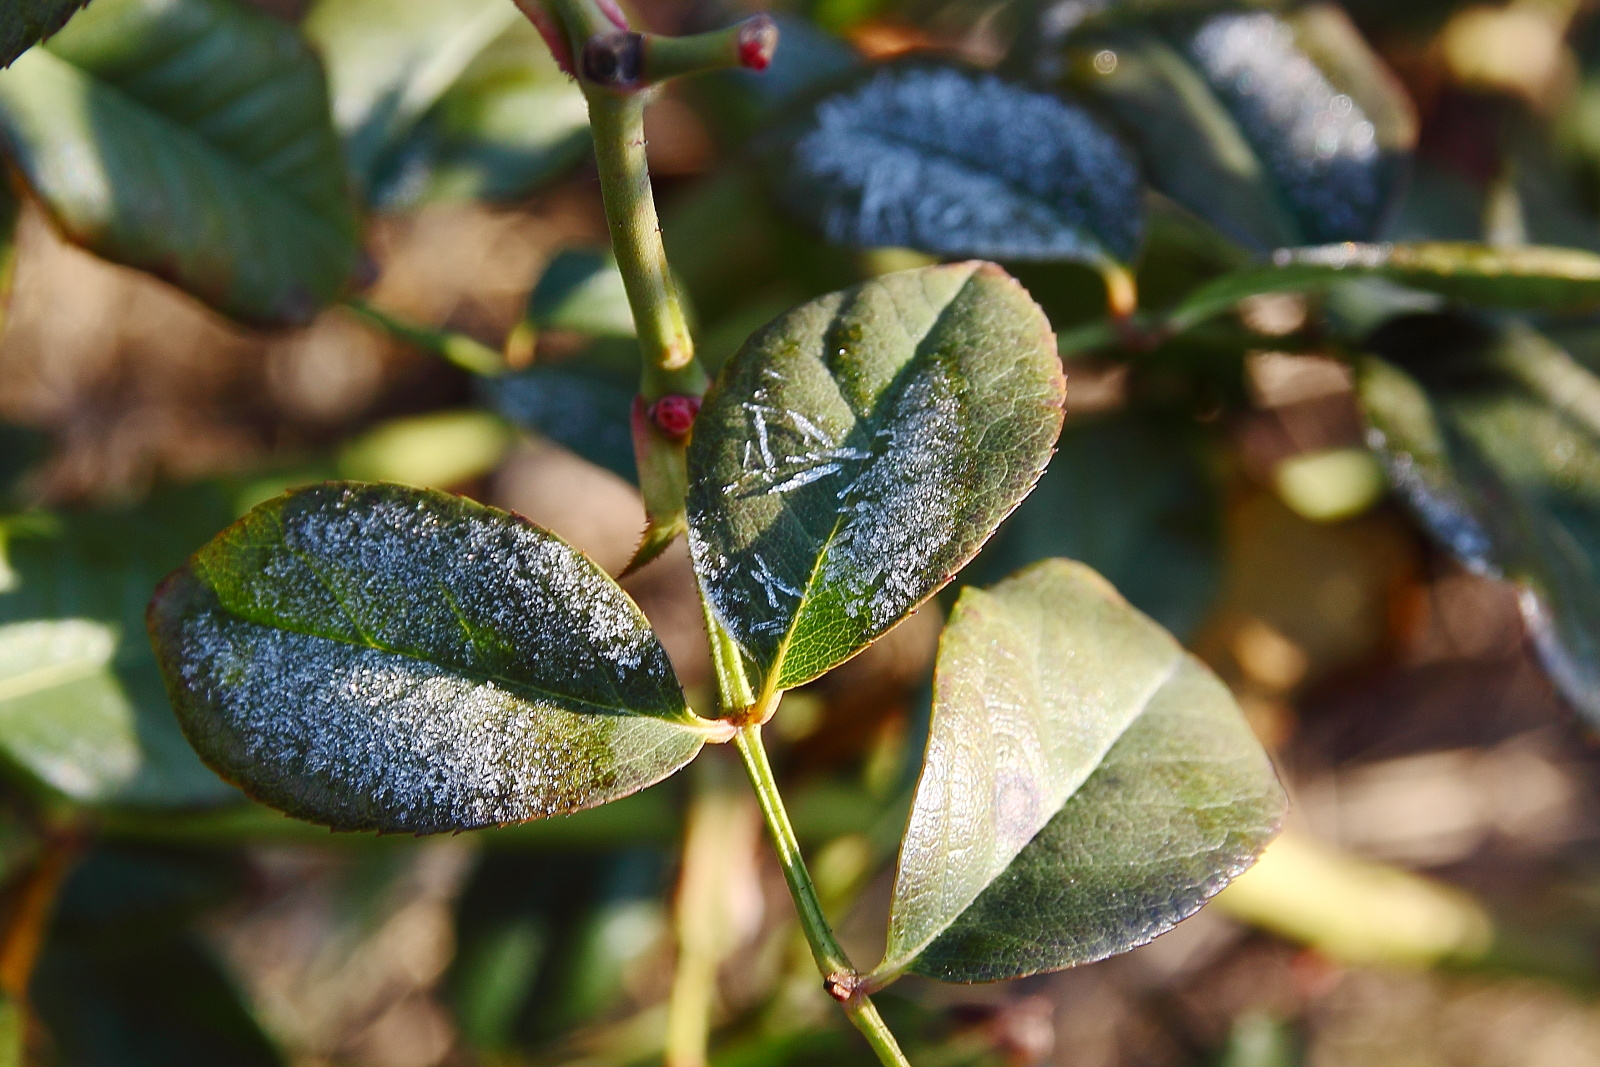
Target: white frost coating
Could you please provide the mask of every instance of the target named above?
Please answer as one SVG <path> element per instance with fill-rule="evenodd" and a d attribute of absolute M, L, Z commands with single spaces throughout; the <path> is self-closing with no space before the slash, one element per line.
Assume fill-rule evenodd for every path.
<path fill-rule="evenodd" d="M 669 774 L 699 750 L 700 738 L 658 720 L 637 716 L 584 714 L 402 656 L 238 621 L 215 612 L 184 619 L 181 638 L 189 651 L 180 670 L 186 690 L 210 709 L 203 746 L 213 761 L 271 804 L 339 826 L 433 832 L 513 822 L 586 807 L 633 791 Z"/>
<path fill-rule="evenodd" d="M 942 640 L 927 752 L 897 870 L 888 945 L 880 973 L 898 972 L 955 921 L 1006 868 L 1097 768 L 1108 751 L 1186 661 L 1186 654 L 1163 629 L 1128 605 L 1100 576 L 1081 564 L 1058 560 L 1037 565 L 987 591 L 966 590 Z"/>
<path fill-rule="evenodd" d="M 1211 18 L 1189 42 L 1188 54 L 1236 119 L 1243 134 L 1268 165 L 1312 242 L 1362 240 L 1378 226 L 1386 197 L 1374 127 L 1360 106 L 1336 89 L 1296 44 L 1292 27 L 1270 13 L 1229 13 Z"/>
<path fill-rule="evenodd" d="M 792 172 L 784 176 L 797 206 L 819 216 L 823 229 L 833 241 L 868 246 L 907 246 L 948 254 L 1014 259 L 1097 258 L 1103 248 L 1116 258 L 1129 258 L 1139 243 L 1143 221 L 1139 181 L 1133 162 L 1122 146 L 1083 111 L 1054 97 L 1008 85 L 995 76 L 942 68 L 885 69 L 859 87 L 827 99 L 815 109 L 812 128 L 794 144 Z"/>

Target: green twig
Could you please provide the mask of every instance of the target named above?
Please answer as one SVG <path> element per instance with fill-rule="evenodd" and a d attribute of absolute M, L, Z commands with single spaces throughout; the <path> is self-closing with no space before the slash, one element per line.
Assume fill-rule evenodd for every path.
<path fill-rule="evenodd" d="M 483 376 L 497 376 L 507 369 L 503 356 L 491 348 L 467 336 L 405 321 L 380 310 L 363 300 L 353 299 L 345 302 L 343 306 L 368 322 L 406 343 L 438 356 L 468 372 Z"/>
<path fill-rule="evenodd" d="M 757 723 L 744 727 L 735 739 L 797 911 L 812 956 L 830 994 L 840 1002 L 850 1020 L 866 1038 L 884 1067 L 909 1067 L 909 1063 L 869 997 L 859 986 L 860 977 L 837 941 L 826 918 L 791 825 L 768 760 Z"/>

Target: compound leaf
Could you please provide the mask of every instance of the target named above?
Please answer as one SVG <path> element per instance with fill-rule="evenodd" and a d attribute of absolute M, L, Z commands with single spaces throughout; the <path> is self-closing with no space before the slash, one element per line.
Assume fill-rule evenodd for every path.
<path fill-rule="evenodd" d="M 1582 250 L 1537 246 L 1498 248 L 1467 242 L 1420 242 L 1416 243 L 1344 244 L 1277 250 L 1271 266 L 1250 268 L 1225 275 L 1195 290 L 1169 315 L 1168 324 L 1179 333 L 1226 311 L 1248 297 L 1264 293 L 1311 291 L 1356 278 L 1379 277 L 1410 287 L 1435 292 L 1461 303 L 1558 312 L 1582 311 L 1600 306 L 1600 256 Z"/>
<path fill-rule="evenodd" d="M 1600 380 L 1544 337 L 1521 325 L 1475 333 L 1420 334 L 1396 344 L 1401 328 L 1374 335 L 1373 347 L 1397 362 L 1369 358 L 1362 364 L 1358 391 L 1370 428 L 1369 436 L 1399 494 L 1433 537 L 1475 571 L 1505 576 L 1522 587 L 1521 605 L 1541 661 L 1562 694 L 1593 722 L 1600 722 L 1600 401 Z"/>
<path fill-rule="evenodd" d="M 519 197 L 580 160 L 588 150 L 586 106 L 576 85 L 561 72 L 531 24 L 504 0 L 320 0 L 306 19 L 306 32 L 327 63 L 336 117 L 357 183 L 372 202 L 394 207 L 424 200 L 479 197 L 501 200 Z"/>
<path fill-rule="evenodd" d="M 13 0 L 3 22 L 0 22 L 0 67 L 7 66 L 28 48 L 59 30 L 89 0 Z"/>
<path fill-rule="evenodd" d="M 1132 155 L 1085 110 L 1054 97 L 1006 83 L 994 75 L 950 67 L 913 65 L 878 68 L 812 104 L 800 122 L 775 138 L 767 151 L 779 197 L 791 210 L 816 225 L 834 242 L 860 246 L 906 246 L 946 256 L 976 256 L 1017 261 L 1075 260 L 1099 264 L 1131 260 L 1143 236 L 1143 191 Z"/>
<path fill-rule="evenodd" d="M 345 286 L 356 264 L 358 229 L 319 64 L 292 28 L 231 0 L 99 0 L 42 48 L 31 50 L 0 76 L 0 128 L 18 168 L 67 237 L 101 256 L 163 276 L 224 313 L 253 324 L 302 324 Z"/>
<path fill-rule="evenodd" d="M 518 517 L 435 491 L 356 483 L 332 483 L 293 492 L 257 507 L 167 579 L 150 605 L 149 626 L 183 730 L 206 761 L 259 800 L 301 818 L 344 829 L 426 832 L 467 829 L 575 811 L 624 796 L 669 775 L 696 755 L 706 736 L 685 704 L 665 653 L 637 606 L 596 566 L 561 540 Z"/>
<path fill-rule="evenodd" d="M 1312 5 L 1288 17 L 1257 10 L 1230 10 L 1211 14 L 1100 19 L 1068 36 L 1060 51 L 1045 51 L 1035 60 L 1036 74 L 1084 93 L 1103 107 L 1136 145 L 1152 185 L 1246 247 L 1260 252 L 1281 246 L 1374 238 L 1397 196 L 1417 127 L 1406 97 L 1344 16 L 1325 5 Z"/>
<path fill-rule="evenodd" d="M 723 370 L 700 412 L 689 453 L 689 544 L 706 602 L 744 654 L 762 696 L 810 681 L 862 649 L 944 585 L 1035 484 L 1060 429 L 1065 384 L 1046 317 L 1019 284 L 994 265 L 970 262 L 893 273 L 797 307 L 754 334 Z"/>
<path fill-rule="evenodd" d="M 1082 564 L 1049 559 L 989 589 L 964 589 L 941 641 L 927 754 L 899 860 L 886 956 L 874 976 L 883 981 L 905 970 L 956 982 L 997 980 L 1089 962 L 1142 944 L 1184 919 L 1251 863 L 1274 833 L 1287 803 L 1271 766 L 1224 685 L 1153 622 L 1132 608 L 1100 577 Z"/>
<path fill-rule="evenodd" d="M 75 802 L 100 806 L 177 808 L 237 801 L 238 795 L 202 766 L 176 727 L 148 641 L 143 638 L 143 604 L 155 583 L 233 514 L 224 496 L 208 486 L 164 494 L 136 509 L 22 515 L 6 521 L 3 538 L 12 571 L 9 583 L 0 582 L 0 755 L 11 769 Z"/>

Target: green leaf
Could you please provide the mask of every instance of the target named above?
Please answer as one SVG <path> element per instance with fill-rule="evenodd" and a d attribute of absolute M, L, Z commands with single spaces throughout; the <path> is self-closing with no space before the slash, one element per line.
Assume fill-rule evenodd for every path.
<path fill-rule="evenodd" d="M 0 25 L 0 67 L 7 66 L 28 48 L 59 30 L 89 0 L 13 0 Z"/>
<path fill-rule="evenodd" d="M 565 330 L 595 337 L 630 338 L 636 336 L 634 321 L 621 274 L 611 253 L 605 249 L 569 248 L 561 251 L 550 261 L 529 296 L 525 320 L 537 330 Z"/>
<path fill-rule="evenodd" d="M 1476 571 L 1504 576 L 1522 587 L 1521 605 L 1541 661 L 1564 696 L 1593 722 L 1600 722 L 1600 379 L 1542 336 L 1519 324 L 1492 331 L 1445 327 L 1451 320 L 1418 317 L 1376 334 L 1371 346 L 1396 363 L 1369 357 L 1362 365 L 1357 390 L 1371 429 L 1369 435 L 1397 491 L 1436 540 Z"/>
<path fill-rule="evenodd" d="M 758 331 L 723 370 L 703 406 L 689 450 L 689 541 L 701 587 L 712 611 L 743 652 L 762 697 L 812 680 L 865 647 L 939 589 L 971 557 L 1038 479 L 1060 428 L 1065 384 L 1047 320 L 1023 288 L 996 266 L 969 262 L 890 274 L 800 306 Z"/>
<path fill-rule="evenodd" d="M 1044 558 L 1065 557 L 1081 560 L 1103 575 L 1138 608 L 1181 637 L 1194 631 L 1211 605 L 1221 578 L 1219 499 L 1195 443 L 1154 417 L 1123 417 L 1067 422 L 1054 458 L 1033 492 L 1006 521 L 963 578 L 974 583 L 992 582 Z"/>
<path fill-rule="evenodd" d="M 143 626 L 143 603 L 157 581 L 233 514 L 224 496 L 211 489 L 200 488 L 165 494 L 135 509 L 65 512 L 58 516 L 27 514 L 7 522 L 7 553 L 14 572 L 11 586 L 0 590 L 0 756 L 11 771 L 74 801 L 98 806 L 187 807 L 237 800 L 238 795 L 200 764 L 176 727 Z"/>
<path fill-rule="evenodd" d="M 771 179 L 788 209 L 820 228 L 830 241 L 857 246 L 903 246 L 948 256 L 976 256 L 1019 261 L 1077 260 L 1098 264 L 1127 261 L 1135 255 L 1143 233 L 1143 195 L 1138 172 L 1128 151 L 1081 107 L 1004 82 L 993 74 L 919 64 L 876 68 L 809 106 L 802 120 L 774 137 L 767 151 Z"/>
<path fill-rule="evenodd" d="M 441 198 L 515 199 L 579 161 L 588 150 L 586 106 L 576 85 L 561 72 L 531 24 L 505 0 L 319 0 L 304 27 L 328 66 L 336 122 L 346 142 L 352 170 L 369 200 L 392 207 Z"/>
<path fill-rule="evenodd" d="M 1409 287 L 1434 292 L 1464 304 L 1572 313 L 1600 307 L 1600 255 L 1575 249 L 1532 246 L 1497 248 L 1466 242 L 1421 242 L 1417 243 L 1345 244 L 1277 250 L 1271 267 L 1251 268 L 1222 276 L 1189 294 L 1168 317 L 1169 328 L 1180 333 L 1229 310 L 1245 298 L 1263 293 L 1315 291 L 1351 279 L 1378 277 Z"/>
<path fill-rule="evenodd" d="M 1280 246 L 1374 238 L 1397 196 L 1415 134 L 1415 120 L 1405 96 L 1347 19 L 1330 6 L 1312 5 L 1287 18 L 1265 11 L 1232 10 L 1209 14 L 1145 17 L 1118 15 L 1092 22 L 1034 60 L 1030 73 L 1084 93 L 1101 106 L 1134 141 L 1153 186 L 1247 248 L 1262 252 Z"/>
<path fill-rule="evenodd" d="M 993 981 L 1094 961 L 1145 943 L 1191 914 L 1252 862 L 1275 832 L 1287 802 L 1270 764 L 1223 684 L 1152 621 L 1130 607 L 1103 579 L 1082 564 L 1053 559 L 1036 565 L 988 590 L 964 589 L 941 641 L 927 755 L 899 859 L 885 959 L 869 982 L 908 970 L 950 981 Z"/>
<path fill-rule="evenodd" d="M 475 409 L 435 411 L 424 415 L 389 420 L 370 429 L 340 450 L 336 464 L 340 478 L 351 480 L 399 482 L 420 487 L 446 489 L 492 473 L 513 442 L 514 431 L 494 415 Z"/>
<path fill-rule="evenodd" d="M 597 465 L 637 485 L 638 476 L 629 419 L 630 408 L 637 391 L 637 371 L 623 372 L 580 356 L 559 363 L 537 364 L 527 370 L 490 379 L 481 386 L 495 410 L 514 424 L 539 433 Z"/>
<path fill-rule="evenodd" d="M 234 318 L 264 325 L 303 323 L 345 287 L 356 265 L 358 229 L 318 62 L 292 28 L 231 0 L 99 0 L 53 39 L 0 74 L 0 126 L 17 167 L 68 238 L 109 259 L 160 275 Z"/>
<path fill-rule="evenodd" d="M 708 731 L 686 706 L 665 653 L 637 606 L 594 564 L 559 539 L 518 517 L 438 492 L 358 483 L 334 483 L 293 492 L 262 505 L 210 543 L 162 585 L 150 607 L 150 630 L 184 731 L 205 760 L 255 798 L 300 818 L 335 827 L 425 833 L 509 823 L 587 808 L 627 795 L 672 773 L 696 755 Z"/>

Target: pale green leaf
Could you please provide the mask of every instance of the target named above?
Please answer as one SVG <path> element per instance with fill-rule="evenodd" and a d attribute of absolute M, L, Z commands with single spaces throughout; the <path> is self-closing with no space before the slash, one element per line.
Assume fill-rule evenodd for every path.
<path fill-rule="evenodd" d="M 886 954 L 875 975 L 886 978 L 907 970 L 955 981 L 996 980 L 1088 962 L 1145 943 L 1194 911 L 1252 861 L 1274 833 L 1286 803 L 1276 776 L 1225 686 L 1160 627 L 1130 607 L 1104 580 L 1084 565 L 1053 559 L 1036 565 L 988 590 L 964 589 L 941 642 L 927 754 L 898 864 Z"/>

